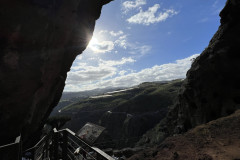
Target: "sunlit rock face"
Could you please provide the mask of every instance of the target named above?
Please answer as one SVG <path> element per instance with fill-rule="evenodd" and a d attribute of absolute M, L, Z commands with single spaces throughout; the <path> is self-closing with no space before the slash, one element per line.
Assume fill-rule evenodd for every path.
<path fill-rule="evenodd" d="M 0 144 L 8 143 L 11 139 L 21 134 L 26 138 L 32 133 L 37 130 L 47 117 L 53 108 L 58 102 L 61 96 L 64 87 L 67 74 L 76 56 L 82 52 L 86 47 L 88 42 L 92 35 L 95 24 L 95 20 L 99 18 L 101 10 L 103 5 L 110 1 L 110 0 L 42 0 L 0 0 L 0 17 L 1 21 L 0 26 L 0 124 L 1 128 L 0 135 Z"/>
<path fill-rule="evenodd" d="M 238 108 L 240 108 L 240 58 L 239 54 L 240 50 L 240 0 L 228 0 L 225 7 L 220 13 L 221 19 L 221 24 L 218 30 L 210 42 L 209 45 L 193 63 L 190 70 L 189 70 L 181 93 L 179 96 L 179 101 L 175 108 L 169 114 L 168 118 L 175 128 L 175 132 L 180 132 L 214 119 L 231 114 Z"/>

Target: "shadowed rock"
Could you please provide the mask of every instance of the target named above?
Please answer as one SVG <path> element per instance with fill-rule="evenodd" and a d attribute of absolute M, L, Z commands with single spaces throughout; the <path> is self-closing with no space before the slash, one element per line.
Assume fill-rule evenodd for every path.
<path fill-rule="evenodd" d="M 240 109 L 233 114 L 229 116 L 218 119 L 205 124 L 200 125 L 194 128 L 183 134 L 178 135 L 167 138 L 164 142 L 157 146 L 151 147 L 132 156 L 129 160 L 236 160 L 240 158 L 239 146 L 240 140 L 239 136 L 240 128 Z"/>
<path fill-rule="evenodd" d="M 210 41 L 209 45 L 193 63 L 190 70 L 187 73 L 187 77 L 184 83 L 183 88 L 179 96 L 179 100 L 177 105 L 169 114 L 168 118 L 169 122 L 169 125 L 174 127 L 169 129 L 171 134 L 175 126 L 175 132 L 180 132 L 185 131 L 200 124 L 205 123 L 223 116 L 226 116 L 234 112 L 235 110 L 240 108 L 240 62 L 239 54 L 240 48 L 240 1 L 236 0 L 228 0 L 224 9 L 220 12 L 221 24 L 218 30 Z"/>
<path fill-rule="evenodd" d="M 144 136 L 140 142 L 146 143 L 146 140 L 150 141 L 150 145 L 162 142 L 166 137 L 170 135 L 182 133 L 201 124 L 203 124 L 221 117 L 231 114 L 236 110 L 240 108 L 240 62 L 239 54 L 240 48 L 240 1 L 236 0 L 228 0 L 225 7 L 220 13 L 221 21 L 220 27 L 211 40 L 208 47 L 201 53 L 201 55 L 194 60 L 185 80 L 179 95 L 177 103 L 171 110 L 163 121 L 157 125 L 154 129 Z"/>
<path fill-rule="evenodd" d="M 1 0 L 0 5 L 0 17 L 1 21 L 0 26 L 0 124 L 1 128 L 0 135 L 0 144 L 7 143 L 17 136 L 21 133 L 24 138 L 26 138 L 40 127 L 46 119 L 54 106 L 56 106 L 61 96 L 64 87 L 67 74 L 76 56 L 81 53 L 86 47 L 89 41 L 92 36 L 95 24 L 95 20 L 99 18 L 101 12 L 102 6 L 110 1 L 110 0 L 16 0 Z"/>

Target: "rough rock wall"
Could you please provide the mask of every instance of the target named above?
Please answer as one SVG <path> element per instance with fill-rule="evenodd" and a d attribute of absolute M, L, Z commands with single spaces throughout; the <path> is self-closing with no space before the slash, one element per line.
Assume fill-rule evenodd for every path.
<path fill-rule="evenodd" d="M 87 44 L 91 37 L 95 26 L 95 20 L 99 18 L 101 12 L 102 6 L 112 0 L 19 0 L 1 0 L 0 5 L 0 97 L 0 124 L 1 128 L 0 135 L 0 143 L 3 144 L 21 134 L 25 137 L 37 130 L 38 128 L 48 116 L 54 106 L 56 106 L 61 96 L 64 87 L 67 74 L 76 56 L 82 52 L 86 48 Z"/>
<path fill-rule="evenodd" d="M 193 63 L 190 70 L 188 71 L 186 80 L 185 80 L 181 94 L 179 96 L 179 101 L 175 108 L 168 115 L 169 126 L 175 126 L 175 131 L 176 132 L 180 132 L 188 129 L 200 124 L 231 114 L 238 108 L 240 108 L 240 58 L 239 54 L 240 50 L 240 0 L 228 0 L 224 9 L 220 12 L 221 24 L 218 30 L 210 42 L 209 45 Z M 174 128 L 170 128 L 170 130 Z"/>
<path fill-rule="evenodd" d="M 239 135 L 240 131 L 240 109 L 233 114 L 229 116 L 220 118 L 216 120 L 211 121 L 208 123 L 200 125 L 194 128 L 183 134 L 175 135 L 177 136 L 168 137 L 164 142 L 153 147 L 150 147 L 144 150 L 137 153 L 133 156 L 126 160 L 239 160 L 240 156 L 239 148 L 240 150 L 240 139 Z"/>

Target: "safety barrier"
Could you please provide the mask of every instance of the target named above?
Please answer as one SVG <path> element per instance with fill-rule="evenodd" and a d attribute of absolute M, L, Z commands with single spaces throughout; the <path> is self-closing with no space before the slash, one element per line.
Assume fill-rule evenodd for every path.
<path fill-rule="evenodd" d="M 21 160 L 21 151 L 22 147 L 21 142 L 21 136 L 18 136 L 13 143 L 8 144 L 6 145 L 0 146 L 0 159 L 3 160 Z"/>
<path fill-rule="evenodd" d="M 75 135 L 75 133 L 68 129 L 59 130 L 59 132 L 55 129 L 51 133 L 45 136 L 33 147 L 23 152 L 23 157 L 28 160 L 60 160 L 58 159 L 67 160 L 114 160 L 113 158 L 98 148 L 89 145 L 81 139 Z"/>

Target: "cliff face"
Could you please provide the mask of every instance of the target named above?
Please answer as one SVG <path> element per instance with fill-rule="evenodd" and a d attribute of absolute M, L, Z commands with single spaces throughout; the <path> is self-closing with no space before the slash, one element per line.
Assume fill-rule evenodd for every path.
<path fill-rule="evenodd" d="M 240 48 L 240 1 L 236 0 L 228 0 L 225 7 L 220 14 L 221 20 L 221 24 L 218 30 L 210 42 L 208 47 L 203 52 L 193 63 L 190 70 L 188 71 L 186 80 L 185 80 L 181 94 L 179 96 L 179 101 L 175 108 L 170 112 L 168 118 L 169 126 L 175 126 L 175 133 L 178 132 L 185 131 L 193 127 L 232 113 L 237 109 L 240 108 L 240 62 L 239 54 Z"/>
<path fill-rule="evenodd" d="M 227 0 L 225 8 L 220 12 L 221 22 L 220 27 L 211 40 L 208 47 L 203 51 L 201 55 L 194 60 L 180 91 L 177 102 L 169 112 L 166 118 L 154 128 L 144 135 L 138 144 L 141 145 L 145 145 L 149 142 L 149 145 L 158 144 L 164 140 L 167 136 L 184 132 L 196 126 L 224 116 L 226 116 L 234 112 L 235 110 L 240 108 L 240 62 L 239 54 L 240 48 L 240 1 L 236 0 Z"/>
<path fill-rule="evenodd" d="M 82 52 L 86 48 L 87 44 L 91 37 L 95 26 L 95 20 L 99 18 L 101 12 L 102 6 L 112 0 L 45 0 L 1 0 L 0 5 L 0 17 L 1 21 L 0 26 L 0 124 L 1 128 L 0 135 L 0 142 L 4 144 L 21 133 L 25 137 L 37 130 L 38 128 L 48 116 L 54 106 L 56 106 L 61 96 L 64 87 L 67 74 L 76 56 Z"/>
<path fill-rule="evenodd" d="M 240 111 L 239 110 L 232 114 L 236 110 L 240 108 L 240 60 L 239 56 L 240 46 L 240 1 L 236 0 L 228 0 L 225 7 L 220 13 L 221 19 L 221 24 L 218 30 L 211 40 L 208 47 L 202 53 L 193 63 L 190 70 L 188 71 L 186 80 L 185 80 L 178 98 L 178 102 L 173 109 L 169 112 L 167 117 L 151 132 L 144 137 L 149 138 L 153 132 L 159 140 L 152 138 L 155 143 L 156 147 L 143 151 L 132 157 L 128 160 L 139 160 L 143 159 L 154 160 L 187 160 L 198 159 L 204 160 L 233 159 L 239 159 L 240 155 L 239 150 Z M 189 130 L 185 133 L 169 137 L 162 142 L 163 139 L 170 135 L 183 132 Z"/>
<path fill-rule="evenodd" d="M 240 129 L 240 109 L 233 114 L 229 116 L 218 119 L 205 124 L 200 125 L 184 134 L 179 135 L 167 138 L 164 142 L 157 146 L 145 150 L 138 153 L 132 157 L 127 160 L 238 160 L 240 157 L 239 147 L 240 139 L 239 135 Z"/>

